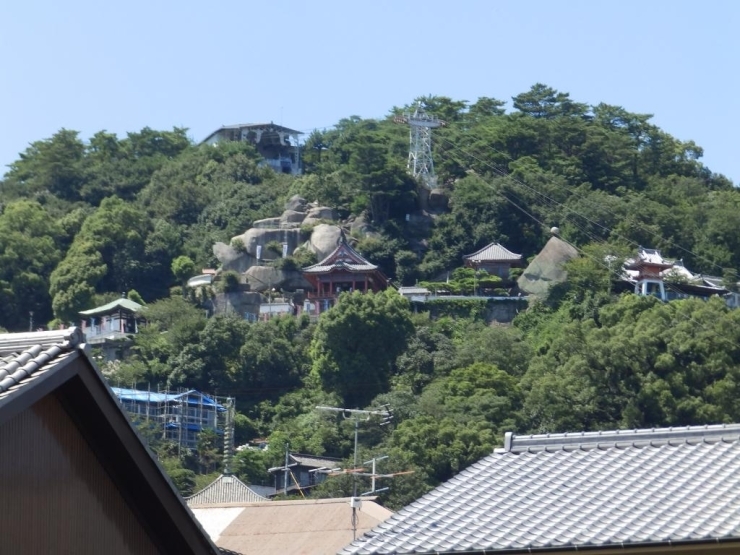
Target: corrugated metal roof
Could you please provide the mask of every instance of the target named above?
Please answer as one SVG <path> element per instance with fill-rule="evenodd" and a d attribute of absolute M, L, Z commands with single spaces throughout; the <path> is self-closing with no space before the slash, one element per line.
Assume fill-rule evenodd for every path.
<path fill-rule="evenodd" d="M 253 503 L 269 501 L 270 500 L 259 495 L 236 477 L 232 475 L 227 476 L 223 474 L 202 490 L 187 498 L 186 499 L 187 504 L 192 507 L 197 506 L 206 506 L 215 504 L 234 503 Z"/>
<path fill-rule="evenodd" d="M 303 501 L 279 501 L 252 504 L 239 507 L 234 505 L 208 508 L 193 508 L 193 512 L 209 533 L 218 546 L 251 555 L 324 555 L 335 553 L 352 540 L 352 512 L 348 498 L 338 499 L 312 499 Z M 358 511 L 357 534 L 362 534 L 393 514 L 370 499 L 362 499 L 362 505 Z"/>
<path fill-rule="evenodd" d="M 323 457 L 294 453 L 290 454 L 290 458 L 301 465 L 309 467 L 322 468 L 322 467 L 333 468 L 341 461 L 341 459 L 328 457 Z"/>
<path fill-rule="evenodd" d="M 521 254 L 517 254 L 510 251 L 498 243 L 494 242 L 471 254 L 462 256 L 464 260 L 469 260 L 474 262 L 497 261 L 516 261 L 521 260 L 522 256 Z"/>
<path fill-rule="evenodd" d="M 195 390 L 191 390 L 181 393 L 164 393 L 124 388 L 112 387 L 114 394 L 121 400 L 137 402 L 153 403 L 170 402 L 183 402 L 189 405 L 196 406 L 202 405 L 207 406 L 214 406 L 221 410 L 225 410 L 223 406 L 219 404 L 209 396 Z"/>
<path fill-rule="evenodd" d="M 736 425 L 518 437 L 507 434 L 506 445 L 402 510 L 343 550 L 342 554 L 377 554 L 497 552 L 639 546 L 674 542 L 740 540 L 740 425 Z"/>

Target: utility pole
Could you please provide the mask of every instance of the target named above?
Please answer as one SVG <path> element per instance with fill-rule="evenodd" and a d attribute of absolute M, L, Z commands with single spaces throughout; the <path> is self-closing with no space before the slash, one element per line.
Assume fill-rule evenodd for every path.
<path fill-rule="evenodd" d="M 284 495 L 287 496 L 288 490 L 288 486 L 289 464 L 289 444 L 290 443 L 286 442 L 285 447 L 286 448 L 285 455 L 284 479 Z"/>
<path fill-rule="evenodd" d="M 367 476 L 369 474 L 363 473 L 358 474 L 358 433 L 360 420 L 364 418 L 365 421 L 369 421 L 372 416 L 380 416 L 383 420 L 380 425 L 388 424 L 392 418 L 392 414 L 387 404 L 381 409 L 371 410 L 348 409 L 339 407 L 317 406 L 317 410 L 341 413 L 345 419 L 353 419 L 354 423 L 354 456 L 353 458 L 354 466 L 351 472 L 352 476 L 353 492 L 350 504 L 352 511 L 351 521 L 353 532 L 353 542 L 356 538 L 356 534 L 358 520 L 357 513 L 357 509 L 361 507 L 361 501 L 357 494 L 357 475 L 363 475 Z M 374 478 L 373 480 L 373 490 L 374 488 Z M 329 473 L 335 473 L 330 470 Z"/>

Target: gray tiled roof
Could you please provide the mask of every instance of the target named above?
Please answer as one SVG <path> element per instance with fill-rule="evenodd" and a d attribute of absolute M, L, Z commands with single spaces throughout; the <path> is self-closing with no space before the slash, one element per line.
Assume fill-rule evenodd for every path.
<path fill-rule="evenodd" d="M 336 269 L 346 269 L 350 271 L 375 271 L 378 267 L 367 260 L 358 252 L 348 244 L 345 236 L 342 232 L 336 248 L 322 260 L 316 264 L 301 269 L 303 273 L 326 273 Z"/>
<path fill-rule="evenodd" d="M 226 476 L 222 474 L 213 482 L 200 491 L 191 496 L 186 499 L 187 504 L 192 507 L 217 504 L 232 503 L 253 503 L 270 501 L 268 499 L 260 495 L 245 484 L 235 476 Z"/>
<path fill-rule="evenodd" d="M 341 554 L 376 554 L 494 552 L 516 552 L 638 546 L 673 543 L 740 540 L 740 424 L 720 426 L 533 436 L 507 436 L 506 445 L 407 507 L 344 549 Z"/>
<path fill-rule="evenodd" d="M 488 245 L 476 252 L 468 255 L 464 255 L 463 259 L 476 262 L 489 261 L 516 261 L 521 260 L 522 256 L 521 254 L 517 254 L 510 251 L 498 243 L 495 242 Z"/>
<path fill-rule="evenodd" d="M 7 334 L 0 334 L 0 397 L 4 397 L 17 389 L 34 376 L 36 372 L 42 369 L 50 362 L 60 358 L 66 353 L 71 352 L 75 347 L 83 342 L 83 335 L 79 327 L 56 331 Z"/>
<path fill-rule="evenodd" d="M 377 266 L 372 264 L 355 264 L 343 262 L 337 262 L 333 264 L 323 265 L 319 264 L 303 269 L 303 273 L 326 273 L 336 269 L 346 269 L 353 272 L 372 271 L 378 268 Z"/>

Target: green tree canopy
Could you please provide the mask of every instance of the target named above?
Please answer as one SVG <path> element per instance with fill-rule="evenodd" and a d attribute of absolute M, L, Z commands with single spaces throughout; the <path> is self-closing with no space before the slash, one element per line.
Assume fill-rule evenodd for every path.
<path fill-rule="evenodd" d="M 358 292 L 342 295 L 336 305 L 323 314 L 317 326 L 311 348 L 313 363 L 313 372 L 321 381 L 324 387 L 338 392 L 348 407 L 363 406 L 379 393 L 387 390 L 397 356 L 404 350 L 413 330 L 408 309 L 408 301 L 393 291 L 378 294 L 365 294 Z"/>

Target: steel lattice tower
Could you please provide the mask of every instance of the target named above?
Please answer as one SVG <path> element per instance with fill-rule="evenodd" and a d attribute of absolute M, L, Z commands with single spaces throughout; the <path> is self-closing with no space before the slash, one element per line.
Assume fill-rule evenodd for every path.
<path fill-rule="evenodd" d="M 436 178 L 434 171 L 432 152 L 432 129 L 443 125 L 442 121 L 427 114 L 420 101 L 412 115 L 406 115 L 401 118 L 396 118 L 396 122 L 408 124 L 410 129 L 410 144 L 407 168 L 413 176 L 419 179 L 427 189 L 432 189 L 436 187 Z"/>

